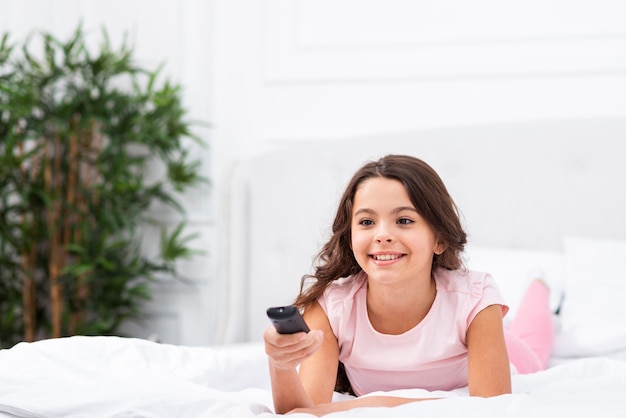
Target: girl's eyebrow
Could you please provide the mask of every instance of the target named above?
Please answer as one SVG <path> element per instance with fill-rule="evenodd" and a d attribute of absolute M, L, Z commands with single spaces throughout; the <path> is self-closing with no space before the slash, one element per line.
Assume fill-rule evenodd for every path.
<path fill-rule="evenodd" d="M 393 209 L 392 213 L 395 214 L 405 211 L 410 211 L 418 213 L 417 212 L 417 211 L 414 207 L 408 206 L 402 206 L 397 208 Z M 359 209 L 355 212 L 354 216 L 356 216 L 363 213 L 369 214 L 373 214 L 377 213 L 372 209 L 368 208 L 360 208 L 362 209 Z"/>
<path fill-rule="evenodd" d="M 402 207 L 398 207 L 391 212 L 395 214 L 403 211 L 408 211 L 417 212 L 417 211 L 414 207 L 410 206 L 404 206 Z"/>
<path fill-rule="evenodd" d="M 358 209 L 354 214 L 354 216 L 356 216 L 363 213 L 370 214 L 375 214 L 375 211 L 371 209 L 367 208 L 360 208 L 362 209 Z"/>

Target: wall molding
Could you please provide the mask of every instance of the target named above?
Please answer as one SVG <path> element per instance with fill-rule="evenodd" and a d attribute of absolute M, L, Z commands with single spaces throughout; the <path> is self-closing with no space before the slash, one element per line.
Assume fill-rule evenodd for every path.
<path fill-rule="evenodd" d="M 425 2 L 394 0 L 390 3 L 382 0 L 337 0 L 331 6 L 327 0 L 265 0 L 265 79 L 270 83 L 405 80 L 456 78 L 573 75 L 626 72 L 626 31 L 619 19 L 606 19 L 606 15 L 620 6 L 610 1 L 531 1 L 518 7 L 524 12 L 519 23 L 510 9 L 505 15 L 499 15 L 497 9 L 492 11 L 492 16 L 475 17 L 475 23 L 441 14 L 441 5 L 428 7 Z M 447 9 L 466 11 L 469 6 L 461 0 L 442 1 Z M 476 9 L 484 11 L 496 7 L 494 1 L 482 0 Z M 421 16 L 415 29 L 406 16 Z M 559 6 L 569 13 L 557 14 Z"/>

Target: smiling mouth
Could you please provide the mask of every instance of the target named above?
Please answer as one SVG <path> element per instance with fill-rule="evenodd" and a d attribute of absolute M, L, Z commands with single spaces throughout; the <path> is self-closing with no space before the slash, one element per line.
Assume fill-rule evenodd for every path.
<path fill-rule="evenodd" d="M 378 261 L 389 261 L 393 260 L 398 259 L 404 256 L 403 254 L 377 254 L 379 255 L 374 254 L 376 255 L 371 255 L 372 258 Z"/>

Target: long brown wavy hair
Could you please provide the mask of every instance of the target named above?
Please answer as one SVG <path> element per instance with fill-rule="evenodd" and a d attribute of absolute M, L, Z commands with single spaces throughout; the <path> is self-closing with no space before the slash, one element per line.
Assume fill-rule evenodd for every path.
<path fill-rule="evenodd" d="M 351 221 L 354 198 L 359 185 L 367 179 L 378 177 L 397 180 L 403 184 L 415 209 L 430 225 L 438 239 L 445 249 L 440 255 L 435 254 L 432 263 L 432 270 L 439 268 L 454 270 L 461 268 L 463 264 L 461 254 L 467 241 L 467 236 L 461 224 L 458 208 L 449 194 L 443 182 L 435 170 L 422 160 L 408 155 L 388 155 L 378 160 L 366 163 L 355 173 L 344 192 L 340 201 L 332 227 L 332 234 L 329 240 L 322 248 L 316 258 L 314 274 L 302 276 L 300 293 L 294 302 L 296 306 L 304 309 L 319 298 L 330 284 L 337 279 L 358 273 L 362 270 L 351 251 Z M 314 282 L 307 288 L 309 281 Z"/>

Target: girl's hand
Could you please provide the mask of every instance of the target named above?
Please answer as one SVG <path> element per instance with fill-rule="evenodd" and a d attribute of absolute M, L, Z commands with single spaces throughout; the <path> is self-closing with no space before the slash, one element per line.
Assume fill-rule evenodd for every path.
<path fill-rule="evenodd" d="M 323 341 L 323 332 L 318 330 L 313 330 L 308 333 L 301 332 L 294 334 L 279 334 L 273 326 L 269 326 L 264 333 L 265 350 L 272 365 L 278 369 L 294 369 L 303 361 L 309 357 L 319 349 Z"/>

